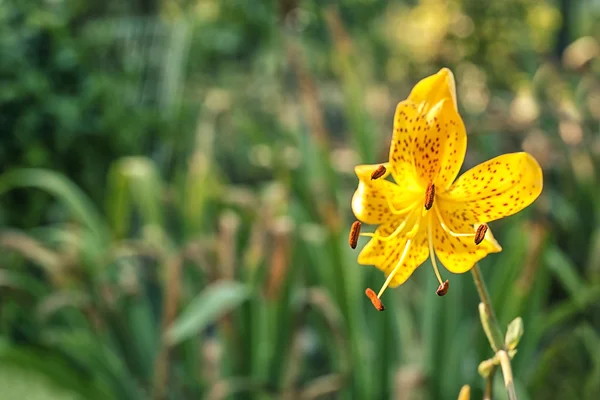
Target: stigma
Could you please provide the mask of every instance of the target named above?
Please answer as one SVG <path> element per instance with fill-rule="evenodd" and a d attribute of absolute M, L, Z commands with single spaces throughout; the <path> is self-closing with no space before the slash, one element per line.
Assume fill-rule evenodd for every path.
<path fill-rule="evenodd" d="M 383 311 L 386 309 L 385 308 L 383 304 L 379 298 L 372 289 L 368 288 L 364 291 L 367 296 L 371 301 L 374 307 L 379 311 Z"/>

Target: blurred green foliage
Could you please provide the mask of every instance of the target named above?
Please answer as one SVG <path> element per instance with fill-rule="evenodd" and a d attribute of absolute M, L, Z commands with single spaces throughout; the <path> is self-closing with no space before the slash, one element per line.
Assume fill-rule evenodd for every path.
<path fill-rule="evenodd" d="M 525 326 L 513 364 L 520 399 L 595 398 L 600 388 L 600 163 L 600 44 L 599 7 L 593 2 L 515 0 L 487 3 L 474 0 L 385 1 L 381 0 L 295 1 L 178 0 L 115 2 L 5 0 L 0 8 L 0 172 L 0 384 L 3 396 L 52 399 L 323 398 L 455 399 L 463 383 L 471 384 L 473 398 L 481 397 L 484 382 L 477 374 L 477 363 L 493 355 L 478 321 L 476 293 L 469 275 L 452 276 L 448 296 L 437 298 L 435 277 L 424 265 L 406 285 L 385 295 L 386 313 L 376 313 L 364 296 L 365 287 L 377 287 L 383 278 L 376 269 L 359 267 L 346 239 L 351 220 L 350 200 L 356 185 L 353 165 L 385 161 L 394 107 L 418 80 L 445 65 L 455 70 L 461 111 L 470 137 L 465 168 L 507 151 L 531 151 L 545 170 L 545 187 L 541 198 L 525 212 L 491 226 L 504 251 L 481 262 L 498 316 L 504 327 L 519 315 Z M 495 387 L 498 398 L 505 398 L 499 376 Z"/>
<path fill-rule="evenodd" d="M 164 55 L 171 55 L 159 39 L 161 23 L 153 20 L 149 23 L 122 16 L 112 17 L 102 9 L 109 6 L 78 1 L 42 2 L 29 0 L 19 1 L 7 0 L 0 10 L 1 52 L 0 73 L 2 84 L 0 111 L 4 133 L 0 153 L 0 169 L 5 170 L 14 165 L 51 168 L 68 174 L 97 201 L 103 196 L 107 170 L 112 159 L 123 155 L 168 152 L 176 140 L 177 121 L 161 110 L 160 75 Z M 19 193 L 4 200 L 11 203 L 3 216 L 7 223 L 31 227 L 43 218 L 50 203 L 44 195 Z M 195 119 L 187 117 L 184 121 L 193 123 Z"/>

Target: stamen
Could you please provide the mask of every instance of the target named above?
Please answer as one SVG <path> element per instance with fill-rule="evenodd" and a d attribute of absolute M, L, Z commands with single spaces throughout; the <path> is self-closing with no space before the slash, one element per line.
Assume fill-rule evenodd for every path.
<path fill-rule="evenodd" d="M 434 251 L 433 243 L 432 236 L 433 238 L 432 231 L 432 217 L 430 213 L 428 224 L 428 241 L 430 257 L 435 274 L 440 284 L 440 287 L 444 286 L 442 278 L 438 268 Z M 438 292 L 440 289 L 438 287 Z"/>
<path fill-rule="evenodd" d="M 385 197 L 389 207 L 391 210 L 393 214 L 397 215 L 404 214 L 412 210 L 415 206 L 416 202 L 402 209 L 398 210 L 394 207 L 390 199 L 386 193 Z"/>
<path fill-rule="evenodd" d="M 438 289 L 436 290 L 436 294 L 441 297 L 445 295 L 447 292 L 449 288 L 449 280 L 446 280 L 443 284 L 439 285 Z"/>
<path fill-rule="evenodd" d="M 405 258 L 411 245 L 412 241 L 411 239 L 408 239 L 402 254 L 398 262 L 384 283 L 382 287 L 377 295 L 377 298 L 380 298 L 387 288 L 397 272 L 402 265 Z"/>
<path fill-rule="evenodd" d="M 372 289 L 368 288 L 367 288 L 365 292 L 367 296 L 371 301 L 374 307 L 379 311 L 384 311 L 385 309 L 384 305 L 383 304 Z"/>
<path fill-rule="evenodd" d="M 405 235 L 409 238 L 413 238 L 417 233 L 419 229 L 422 216 L 423 215 L 418 215 L 418 218 L 412 229 Z"/>
<path fill-rule="evenodd" d="M 381 165 L 371 174 L 371 180 L 374 180 L 379 178 L 385 174 L 387 170 L 386 170 L 385 166 Z"/>
<path fill-rule="evenodd" d="M 357 245 L 359 237 L 361 226 L 361 222 L 359 221 L 355 221 L 352 225 L 350 230 L 349 237 L 349 244 L 352 249 L 355 249 Z"/>
<path fill-rule="evenodd" d="M 430 210 L 432 206 L 434 201 L 435 195 L 435 186 L 434 184 L 430 182 L 427 188 L 425 195 L 425 199 L 424 206 L 426 210 Z"/>
<path fill-rule="evenodd" d="M 445 224 L 440 212 L 438 208 L 436 206 L 435 210 L 439 220 L 440 224 L 444 230 L 445 231 L 449 234 L 454 237 L 472 237 L 476 235 L 475 233 L 457 233 L 453 231 Z"/>
<path fill-rule="evenodd" d="M 376 233 L 361 233 L 360 236 L 364 236 L 376 238 L 377 240 L 386 241 L 394 239 L 397 235 L 401 233 L 410 219 L 411 219 L 412 213 L 407 216 L 407 217 L 391 234 L 386 236 L 382 236 Z"/>
<path fill-rule="evenodd" d="M 479 245 L 484 239 L 488 229 L 488 227 L 486 224 L 482 224 L 480 225 L 479 225 L 475 234 L 475 236 L 474 241 L 476 245 Z"/>

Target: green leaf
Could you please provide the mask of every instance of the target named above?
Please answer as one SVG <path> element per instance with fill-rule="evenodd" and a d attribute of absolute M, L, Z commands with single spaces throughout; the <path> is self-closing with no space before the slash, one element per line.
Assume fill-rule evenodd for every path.
<path fill-rule="evenodd" d="M 508 350 L 512 350 L 516 349 L 520 340 L 523 335 L 524 331 L 523 325 L 523 321 L 521 317 L 516 317 L 509 325 L 506 334 L 505 339 L 505 343 Z"/>
<path fill-rule="evenodd" d="M 236 282 L 218 282 L 209 287 L 192 300 L 188 306 L 173 323 L 166 333 L 166 340 L 169 345 L 176 345 L 194 335 L 225 314 L 234 309 L 250 297 L 251 292 L 247 286 Z"/>
<path fill-rule="evenodd" d="M 107 393 L 101 385 L 93 379 L 87 370 L 79 368 L 56 352 L 45 350 L 41 348 L 12 347 L 7 345 L 0 348 L 0 387 L 2 388 L 0 398 L 13 399 L 46 399 L 50 400 L 59 399 L 86 399 L 93 400 L 106 398 Z"/>
<path fill-rule="evenodd" d="M 0 364 L 0 387 L 2 387 L 2 394 L 3 398 L 12 399 L 47 400 L 68 400 L 83 399 L 80 396 L 70 391 L 65 390 L 55 384 L 52 380 L 36 371 L 19 368 L 4 364 Z"/>
<path fill-rule="evenodd" d="M 125 157 L 112 164 L 108 178 L 108 185 L 107 208 L 110 222 L 117 237 L 125 237 L 128 233 L 130 222 L 132 206 L 137 208 L 142 218 L 143 223 L 148 226 L 162 227 L 163 221 L 161 198 L 163 184 L 155 164 L 149 159 L 145 157 Z"/>
<path fill-rule="evenodd" d="M 93 232 L 96 237 L 103 242 L 109 239 L 108 229 L 100 215 L 90 200 L 74 183 L 64 176 L 53 171 L 41 169 L 35 169 L 16 169 L 8 172 L 0 176 L 0 195 L 12 189 L 31 187 L 43 190 L 56 197 L 64 203 L 76 219 Z"/>
<path fill-rule="evenodd" d="M 579 275 L 575 266 L 567 254 L 565 254 L 558 246 L 554 245 L 549 247 L 544 256 L 544 260 L 549 269 L 569 293 L 571 297 L 580 304 L 582 303 L 582 294 L 585 290 L 586 287 L 584 282 Z"/>

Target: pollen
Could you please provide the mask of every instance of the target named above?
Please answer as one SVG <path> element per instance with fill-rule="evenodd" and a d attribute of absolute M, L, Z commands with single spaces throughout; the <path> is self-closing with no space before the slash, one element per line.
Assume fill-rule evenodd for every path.
<path fill-rule="evenodd" d="M 436 294 L 441 297 L 447 294 L 449 287 L 449 280 L 446 280 L 444 283 L 440 284 L 437 290 L 436 289 Z"/>
<path fill-rule="evenodd" d="M 374 180 L 379 178 L 383 176 L 387 171 L 386 167 L 382 165 L 380 165 L 371 175 L 371 180 Z"/>
<path fill-rule="evenodd" d="M 478 226 L 474 239 L 475 244 L 478 245 L 483 241 L 487 232 L 488 228 L 487 224 L 482 224 Z"/>
<path fill-rule="evenodd" d="M 427 188 L 425 195 L 425 199 L 424 206 L 426 210 L 430 210 L 432 206 L 434 201 L 435 193 L 435 186 L 434 184 L 430 182 Z"/>
<path fill-rule="evenodd" d="M 384 305 L 383 304 L 372 289 L 368 288 L 364 291 L 367 296 L 371 301 L 374 307 L 379 311 L 384 311 L 385 309 Z"/>
<path fill-rule="evenodd" d="M 361 222 L 359 221 L 355 221 L 352 225 L 350 230 L 349 237 L 348 241 L 351 248 L 354 249 L 357 247 L 358 239 L 360 234 L 361 226 Z"/>

